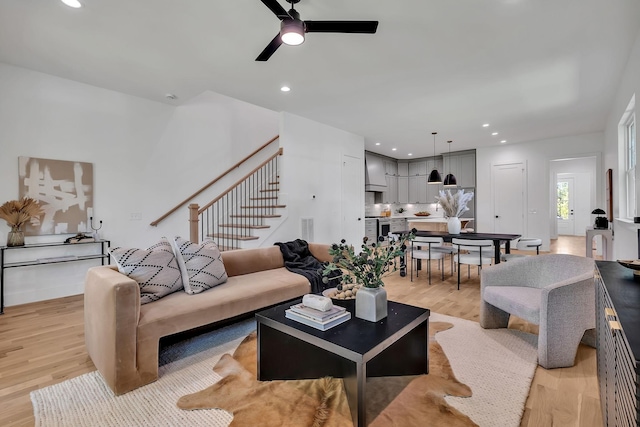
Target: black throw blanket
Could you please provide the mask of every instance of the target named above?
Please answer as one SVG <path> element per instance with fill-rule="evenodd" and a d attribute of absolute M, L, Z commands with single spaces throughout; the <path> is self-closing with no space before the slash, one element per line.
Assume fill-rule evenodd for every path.
<path fill-rule="evenodd" d="M 325 289 L 333 286 L 328 286 L 323 283 L 323 277 L 322 272 L 328 263 L 322 263 L 313 256 L 309 250 L 308 244 L 305 240 L 298 239 L 284 243 L 278 242 L 274 245 L 278 245 L 283 255 L 285 267 L 290 271 L 302 275 L 308 279 L 311 285 L 311 293 L 320 293 Z"/>

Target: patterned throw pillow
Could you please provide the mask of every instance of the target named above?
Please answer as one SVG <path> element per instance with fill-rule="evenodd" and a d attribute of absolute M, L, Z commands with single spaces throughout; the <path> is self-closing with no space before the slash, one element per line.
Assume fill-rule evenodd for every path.
<path fill-rule="evenodd" d="M 145 250 L 141 249 L 113 248 L 110 252 L 116 262 L 119 271 L 136 281 L 140 288 L 141 304 L 152 302 L 183 288 L 181 273 L 170 243 L 166 238 L 162 238 L 160 242 Z"/>
<path fill-rule="evenodd" d="M 220 252 L 214 241 L 206 241 L 198 245 L 180 237 L 176 237 L 172 242 L 174 250 L 182 275 L 184 291 L 190 294 L 197 294 L 227 281 L 228 278 Z"/>

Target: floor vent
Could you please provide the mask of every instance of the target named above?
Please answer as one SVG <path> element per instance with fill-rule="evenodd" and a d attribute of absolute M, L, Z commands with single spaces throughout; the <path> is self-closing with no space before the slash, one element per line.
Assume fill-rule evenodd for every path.
<path fill-rule="evenodd" d="M 301 218 L 301 238 L 308 242 L 314 242 L 314 218 Z"/>

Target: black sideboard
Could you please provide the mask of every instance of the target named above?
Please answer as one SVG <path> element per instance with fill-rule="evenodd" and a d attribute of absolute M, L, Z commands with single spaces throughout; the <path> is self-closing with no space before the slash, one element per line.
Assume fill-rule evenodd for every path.
<path fill-rule="evenodd" d="M 613 261 L 596 261 L 597 270 L 596 277 L 596 323 L 597 345 L 597 371 L 604 426 L 640 426 L 638 386 L 639 382 L 638 359 L 640 352 L 640 280 L 634 280 L 633 271 Z"/>

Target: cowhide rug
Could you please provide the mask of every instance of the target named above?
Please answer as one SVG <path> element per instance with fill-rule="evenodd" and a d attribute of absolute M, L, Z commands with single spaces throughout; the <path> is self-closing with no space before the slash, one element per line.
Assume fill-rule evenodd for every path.
<path fill-rule="evenodd" d="M 325 427 L 341 427 L 352 426 L 351 415 L 341 379 L 325 378 L 315 380 L 257 381 L 256 336 L 255 332 L 245 338 L 233 355 L 225 354 L 212 369 L 223 378 L 210 387 L 199 392 L 181 397 L 177 404 L 180 409 L 190 410 L 220 408 L 233 414 L 232 427 L 258 426 Z M 455 377 L 448 360 L 441 347 L 434 339 L 436 333 L 452 328 L 451 323 L 433 322 L 429 326 L 429 352 L 430 374 L 417 376 L 372 378 L 367 383 L 367 420 L 374 420 L 370 425 L 376 427 L 398 426 L 407 427 L 425 425 L 455 427 L 477 426 L 471 419 L 446 403 L 444 396 L 470 397 L 472 393 L 469 387 L 459 382 Z"/>

